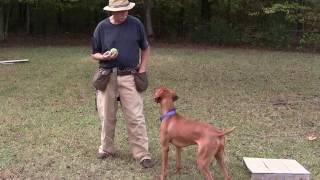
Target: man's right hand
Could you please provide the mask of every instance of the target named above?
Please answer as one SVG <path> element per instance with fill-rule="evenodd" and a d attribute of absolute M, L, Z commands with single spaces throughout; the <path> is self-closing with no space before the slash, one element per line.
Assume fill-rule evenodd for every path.
<path fill-rule="evenodd" d="M 90 55 L 95 59 L 101 61 L 107 61 L 116 59 L 116 58 L 118 55 L 118 53 L 111 53 L 110 51 L 106 51 L 106 52 L 102 54 L 103 53 L 97 53 Z"/>
<path fill-rule="evenodd" d="M 115 59 L 118 55 L 118 53 L 111 53 L 111 51 L 106 51 L 106 52 L 102 54 L 103 60 L 111 60 Z"/>

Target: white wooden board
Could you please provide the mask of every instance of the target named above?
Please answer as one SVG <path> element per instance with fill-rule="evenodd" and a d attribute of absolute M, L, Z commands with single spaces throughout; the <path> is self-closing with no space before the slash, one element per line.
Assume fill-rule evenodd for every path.
<path fill-rule="evenodd" d="M 250 178 L 255 180 L 258 179 L 264 180 L 265 179 L 285 179 L 309 179 L 310 174 L 311 173 L 307 170 L 300 164 L 295 160 L 289 159 L 270 159 L 260 158 L 244 157 L 243 159 L 245 164 L 253 176 Z"/>
<path fill-rule="evenodd" d="M 19 60 L 4 60 L 0 61 L 0 64 L 9 64 L 20 63 L 29 62 L 29 60 L 27 59 L 21 59 Z"/>

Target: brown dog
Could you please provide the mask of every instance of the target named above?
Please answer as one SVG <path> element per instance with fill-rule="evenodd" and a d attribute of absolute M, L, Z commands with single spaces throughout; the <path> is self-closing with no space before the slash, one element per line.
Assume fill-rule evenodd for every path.
<path fill-rule="evenodd" d="M 220 130 L 208 124 L 189 120 L 183 117 L 175 112 L 174 103 L 178 98 L 175 91 L 164 87 L 155 88 L 154 97 L 156 102 L 160 104 L 161 123 L 160 132 L 160 138 L 162 149 L 162 169 L 161 180 L 165 180 L 167 176 L 169 142 L 176 146 L 176 173 L 180 171 L 181 151 L 182 147 L 196 144 L 198 145 L 197 154 L 197 164 L 200 171 L 205 176 L 206 180 L 213 180 L 214 178 L 209 169 L 209 165 L 214 156 L 223 171 L 225 180 L 231 180 L 224 163 L 224 142 L 225 144 L 224 136 L 232 132 L 234 128 L 224 130 Z"/>

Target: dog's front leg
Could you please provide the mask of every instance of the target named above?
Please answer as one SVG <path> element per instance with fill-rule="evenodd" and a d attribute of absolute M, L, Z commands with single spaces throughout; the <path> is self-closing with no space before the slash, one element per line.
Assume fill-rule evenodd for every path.
<path fill-rule="evenodd" d="M 162 170 L 160 179 L 162 180 L 166 180 L 166 179 L 168 172 L 168 161 L 169 145 L 169 141 L 170 141 L 167 134 L 166 135 L 166 131 L 162 129 L 160 129 L 160 143 L 162 147 Z"/>
<path fill-rule="evenodd" d="M 165 143 L 163 144 L 162 145 L 162 173 L 160 179 L 162 180 L 166 180 L 167 175 L 168 171 L 168 157 L 169 147 L 169 143 Z"/>
<path fill-rule="evenodd" d="M 179 173 L 181 168 L 181 152 L 182 148 L 177 146 L 176 147 L 176 168 L 175 173 Z"/>

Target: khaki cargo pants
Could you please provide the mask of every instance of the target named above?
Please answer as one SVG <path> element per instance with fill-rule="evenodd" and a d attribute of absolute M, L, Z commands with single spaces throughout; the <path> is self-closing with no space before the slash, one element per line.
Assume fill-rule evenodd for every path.
<path fill-rule="evenodd" d="M 110 80 L 105 91 L 97 91 L 97 108 L 102 127 L 101 134 L 101 144 L 99 148 L 99 153 L 109 153 L 113 154 L 115 152 L 114 141 L 116 122 L 116 116 L 118 105 L 117 97 L 121 96 L 120 97 L 122 111 L 123 111 L 127 126 L 129 141 L 131 146 L 131 150 L 134 158 L 140 161 L 140 162 L 145 159 L 151 159 L 150 154 L 148 150 L 148 139 L 145 122 L 145 118 L 143 112 L 143 100 L 142 96 L 136 89 L 133 75 L 117 76 L 116 72 L 113 72 L 111 76 Z"/>

